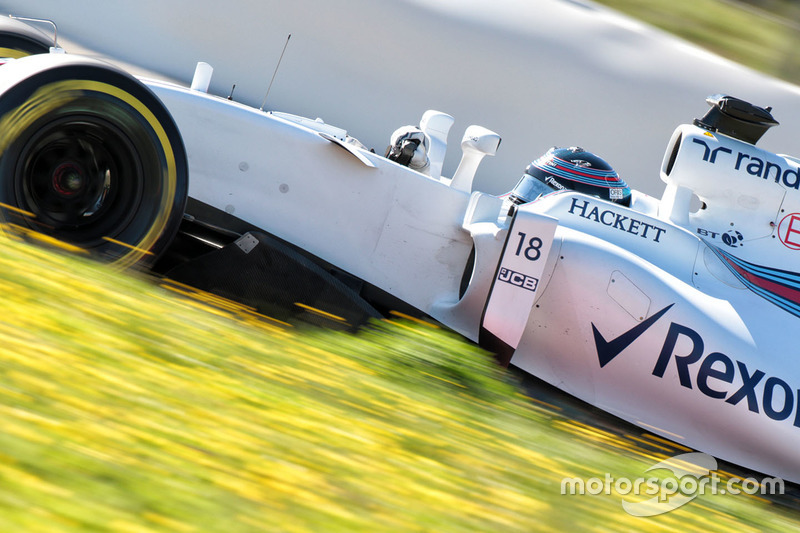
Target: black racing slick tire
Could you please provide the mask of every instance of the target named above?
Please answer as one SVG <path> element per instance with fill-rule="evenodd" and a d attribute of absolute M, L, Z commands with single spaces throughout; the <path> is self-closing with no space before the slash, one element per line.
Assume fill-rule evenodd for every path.
<path fill-rule="evenodd" d="M 122 268 L 151 266 L 172 240 L 182 219 L 188 192 L 188 173 L 185 149 L 177 127 L 169 113 L 152 91 L 128 74 L 98 61 L 83 59 L 63 59 L 45 55 L 24 58 L 3 66 L 12 77 L 12 84 L 0 89 L 0 210 L 6 227 L 35 237 L 43 234 L 48 241 L 56 240 L 86 251 L 94 258 L 112 263 Z"/>
<path fill-rule="evenodd" d="M 0 17 L 0 59 L 9 58 L 15 59 L 36 54 L 47 53 L 50 47 L 54 44 L 45 34 L 30 26 L 20 21 L 7 17 Z"/>

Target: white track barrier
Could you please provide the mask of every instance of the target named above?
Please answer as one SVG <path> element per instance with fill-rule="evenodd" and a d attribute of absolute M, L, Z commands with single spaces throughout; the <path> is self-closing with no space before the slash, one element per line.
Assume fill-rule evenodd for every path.
<path fill-rule="evenodd" d="M 504 140 L 495 157 L 484 160 L 475 179 L 475 188 L 494 193 L 506 192 L 515 184 L 527 164 L 552 146 L 580 145 L 607 159 L 631 186 L 658 197 L 663 189 L 658 170 L 673 128 L 705 113 L 704 97 L 714 93 L 727 93 L 763 106 L 771 105 L 782 126 L 772 129 L 759 144 L 767 150 L 791 154 L 800 151 L 800 90 L 698 50 L 669 36 L 584 0 L 401 0 L 383 3 L 372 0 L 257 2 L 246 0 L 138 0 L 132 3 L 103 0 L 0 0 L 0 11 L 55 19 L 65 40 L 189 83 L 198 60 L 214 66 L 214 77 L 209 92 L 226 97 L 236 83 L 235 99 L 259 107 L 288 34 L 293 34 L 265 108 L 323 118 L 382 153 L 397 126 L 417 123 L 426 109 L 437 109 L 455 117 L 443 170 L 445 177 L 453 175 L 462 155 L 457 144 L 468 124 L 478 124 L 497 132 Z"/>

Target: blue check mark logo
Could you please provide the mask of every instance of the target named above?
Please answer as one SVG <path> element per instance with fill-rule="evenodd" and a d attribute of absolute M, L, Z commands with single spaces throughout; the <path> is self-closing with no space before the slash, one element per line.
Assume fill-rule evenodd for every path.
<path fill-rule="evenodd" d="M 593 323 L 591 323 L 600 365 L 601 369 L 630 345 L 666 313 L 674 304 L 671 304 L 663 309 L 619 336 L 610 341 L 606 340 Z"/>

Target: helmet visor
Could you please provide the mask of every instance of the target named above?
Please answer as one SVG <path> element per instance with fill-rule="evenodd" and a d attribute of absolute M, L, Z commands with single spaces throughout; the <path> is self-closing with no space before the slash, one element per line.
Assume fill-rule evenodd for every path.
<path fill-rule="evenodd" d="M 556 191 L 557 189 L 541 181 L 535 177 L 528 174 L 524 174 L 510 194 L 512 200 L 519 204 L 531 202 L 539 197 Z"/>

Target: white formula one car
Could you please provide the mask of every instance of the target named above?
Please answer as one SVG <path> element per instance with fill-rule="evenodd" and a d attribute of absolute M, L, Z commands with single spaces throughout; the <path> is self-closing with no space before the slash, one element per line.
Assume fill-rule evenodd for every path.
<path fill-rule="evenodd" d="M 102 61 L 47 51 L 49 44 L 16 20 L 2 26 L 0 52 L 11 59 L 0 70 L 0 200 L 6 225 L 66 241 L 123 266 L 143 265 L 181 281 L 253 304 L 270 315 L 274 301 L 303 309 L 320 308 L 333 318 L 354 325 L 400 304 L 433 318 L 522 369 L 602 409 L 680 443 L 753 469 L 800 483 L 800 354 L 792 335 L 800 323 L 800 160 L 758 149 L 754 143 L 775 122 L 769 111 L 730 97 L 710 98 L 711 110 L 693 124 L 679 126 L 669 141 L 660 174 L 667 187 L 660 201 L 628 189 L 614 173 L 572 158 L 584 185 L 596 186 L 600 197 L 578 187 L 543 187 L 566 171 L 562 153 L 551 152 L 533 163 L 515 191 L 504 198 L 472 190 L 472 179 L 481 158 L 496 151 L 500 137 L 481 127 L 468 128 L 461 144 L 464 159 L 452 178 L 439 176 L 452 117 L 432 111 L 384 157 L 363 148 L 340 129 L 315 120 L 255 109 L 205 92 L 209 80 L 200 67 L 191 88 L 134 77 Z M 427 149 L 423 173 L 396 161 L 412 163 L 420 146 Z"/>

